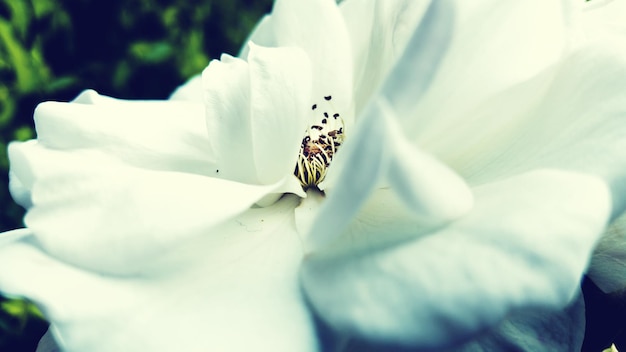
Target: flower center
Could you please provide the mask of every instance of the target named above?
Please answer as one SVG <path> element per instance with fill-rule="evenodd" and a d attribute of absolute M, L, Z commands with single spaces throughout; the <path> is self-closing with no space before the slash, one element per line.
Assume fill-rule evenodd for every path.
<path fill-rule="evenodd" d="M 312 104 L 312 111 L 319 116 L 315 124 L 311 125 L 305 132 L 301 145 L 299 156 L 294 173 L 298 178 L 304 189 L 317 186 L 324 178 L 334 155 L 343 142 L 344 138 L 344 122 L 340 114 L 335 112 L 331 105 L 332 96 L 325 96 L 322 104 Z"/>

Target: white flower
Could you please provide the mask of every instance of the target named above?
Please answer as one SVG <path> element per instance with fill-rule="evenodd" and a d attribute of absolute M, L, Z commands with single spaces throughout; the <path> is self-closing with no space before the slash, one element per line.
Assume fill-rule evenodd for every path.
<path fill-rule="evenodd" d="M 13 197 L 28 209 L 25 229 L 4 233 L 0 247 L 0 291 L 27 296 L 42 306 L 60 343 L 67 351 L 195 351 L 218 350 L 317 351 L 320 347 L 298 280 L 298 275 L 315 312 L 339 333 L 417 348 L 448 348 L 475 337 L 486 328 L 492 332 L 464 347 L 482 348 L 521 340 L 509 331 L 521 326 L 532 332 L 546 312 L 578 313 L 577 288 L 593 248 L 610 220 L 622 213 L 625 201 L 620 187 L 625 179 L 624 116 L 626 101 L 618 93 L 626 84 L 624 41 L 586 14 L 582 15 L 568 3 L 538 1 L 469 3 L 464 1 L 346 0 L 338 7 L 331 0 L 277 1 L 272 15 L 261 21 L 241 59 L 225 55 L 165 102 L 134 102 L 115 100 L 88 90 L 71 103 L 43 103 L 35 112 L 38 140 L 10 146 Z M 303 139 L 319 130 L 346 132 L 339 148 L 314 180 L 329 196 L 301 189 L 302 171 Z M 567 351 L 580 345 L 581 336 L 542 342 Z M 342 119 L 326 129 L 322 120 L 337 115 Z M 535 343 L 531 334 L 522 337 L 524 349 Z M 558 332 L 566 324 L 560 321 L 550 327 Z"/>

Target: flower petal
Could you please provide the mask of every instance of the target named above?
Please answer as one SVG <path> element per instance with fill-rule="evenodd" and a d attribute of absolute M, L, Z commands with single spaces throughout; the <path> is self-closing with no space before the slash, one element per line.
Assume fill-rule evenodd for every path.
<path fill-rule="evenodd" d="M 403 131 L 422 147 L 459 172 L 471 184 L 482 184 L 537 168 L 563 168 L 586 172 L 603 177 L 611 187 L 614 196 L 613 217 L 619 216 L 626 207 L 623 189 L 626 166 L 624 123 L 621 115 L 626 109 L 626 104 L 620 93 L 626 89 L 626 80 L 615 79 L 625 75 L 626 67 L 625 37 L 606 30 L 596 21 L 571 22 L 570 16 L 553 3 L 546 11 L 543 3 L 525 2 L 518 13 L 509 13 L 512 19 L 505 16 L 494 21 L 507 21 L 513 24 L 524 17 L 517 18 L 536 6 L 541 6 L 541 21 L 546 27 L 543 46 L 553 42 L 555 48 L 567 47 L 558 54 L 552 50 L 542 51 L 546 56 L 526 67 L 523 61 L 505 60 L 519 66 L 519 71 L 506 67 L 510 72 L 495 78 L 491 83 L 480 80 L 480 84 L 464 86 L 474 72 L 464 69 L 469 64 L 463 55 L 457 55 L 458 74 L 445 83 L 442 79 L 456 70 L 447 68 L 460 44 L 454 41 L 433 83 L 420 103 L 411 102 L 413 91 L 403 86 L 393 94 L 382 93 L 396 100 L 390 100 L 402 122 Z M 523 46 L 509 52 L 521 51 L 525 45 L 536 45 L 533 36 L 520 41 L 511 41 Z M 495 53 L 507 45 L 483 44 L 490 48 L 487 53 Z M 487 55 L 478 60 L 486 67 L 497 61 Z M 453 87 L 458 93 L 438 92 L 440 87 Z M 504 14 L 514 9 L 498 4 Z M 459 28 L 472 22 L 456 21 Z M 495 43 L 506 39 L 497 34 Z M 554 59 L 562 56 L 561 61 L 555 66 Z M 463 6 L 457 9 L 463 19 Z M 475 29 L 485 27 L 482 22 Z M 491 38 L 485 38 L 483 42 L 490 42 Z M 407 71 L 411 61 L 406 61 Z M 412 92 L 403 96 L 402 91 Z M 403 66 L 400 61 L 397 71 Z"/>
<path fill-rule="evenodd" d="M 86 148 L 97 149 L 135 166 L 151 169 L 177 171 L 209 175 L 212 171 L 212 154 L 204 125 L 204 112 L 202 104 L 183 102 L 157 101 L 123 101 L 99 95 L 95 92 L 88 90 L 79 95 L 72 103 L 46 102 L 39 105 L 34 114 L 39 143 L 54 149 L 81 149 Z"/>
<path fill-rule="evenodd" d="M 588 273 L 588 275 L 599 288 L 606 293 L 611 293 L 621 291 L 626 289 L 626 215 L 623 215 L 614 222 L 600 241 L 594 252 Z"/>
<path fill-rule="evenodd" d="M 277 351 L 286 352 L 299 351 L 312 352 L 317 350 L 312 323 L 297 284 L 297 271 L 302 254 L 301 243 L 293 226 L 293 209 L 298 201 L 297 197 L 287 197 L 267 208 L 257 208 L 235 217 L 204 236 L 183 239 L 161 256 L 154 257 L 151 261 L 167 263 L 168 270 L 132 278 L 123 278 L 82 270 L 52 256 L 40 247 L 32 236 L 17 238 L 10 233 L 0 234 L 0 240 L 14 237 L 0 243 L 0 290 L 4 293 L 26 296 L 38 303 L 52 323 L 53 333 L 64 350 L 104 352 L 117 351 Z"/>
<path fill-rule="evenodd" d="M 581 293 L 564 310 L 538 309 L 528 308 L 514 312 L 493 328 L 485 331 L 474 339 L 461 346 L 445 350 L 451 352 L 483 352 L 506 351 L 531 352 L 540 351 L 580 351 L 585 333 L 585 307 Z M 384 345 L 373 345 L 365 341 L 351 341 L 345 352 L 358 352 L 362 351 L 375 352 L 395 351 L 400 352 L 418 352 L 415 349 Z"/>
<path fill-rule="evenodd" d="M 271 21 L 274 31 L 275 45 L 280 46 L 295 46 L 303 49 L 312 61 L 313 85 L 312 98 L 321 100 L 323 96 L 332 95 L 335 109 L 343 112 L 352 110 L 353 70 L 349 36 L 341 13 L 334 0 L 319 0 L 299 2 L 288 0 L 276 0 L 271 16 Z"/>
<path fill-rule="evenodd" d="M 432 83 L 423 99 L 417 100 L 411 85 L 404 85 L 400 91 L 391 79 L 382 92 L 386 97 L 392 97 L 400 119 L 404 116 L 403 125 L 406 134 L 422 145 L 426 137 L 441 136 L 469 116 L 471 112 L 498 93 L 515 85 L 524 82 L 557 62 L 563 55 L 566 44 L 568 9 L 564 1 L 555 1 L 548 4 L 540 0 L 519 2 L 482 1 L 478 2 L 454 2 L 453 32 L 449 48 L 439 63 Z M 541 91 L 531 96 L 522 96 L 515 106 L 525 106 L 538 100 Z M 397 65 L 407 72 L 417 67 L 418 63 L 402 58 Z M 415 81 L 412 86 L 419 87 L 422 83 Z M 396 71 L 401 78 L 402 69 Z M 533 25 L 527 26 L 531 18 Z M 388 88 L 394 92 L 385 93 Z M 405 55 L 409 60 L 412 55 Z"/>
<path fill-rule="evenodd" d="M 476 207 L 462 219 L 427 236 L 349 255 L 320 252 L 309 256 L 303 266 L 302 281 L 308 297 L 321 317 L 338 330 L 377 340 L 397 342 L 420 348 L 442 348 L 449 347 L 496 323 L 513 310 L 529 307 L 563 308 L 573 297 L 593 246 L 604 229 L 610 214 L 610 196 L 604 182 L 595 177 L 569 172 L 544 170 L 518 176 L 501 182 L 485 185 L 475 189 Z M 396 231 L 392 226 L 379 236 Z"/>
<path fill-rule="evenodd" d="M 468 124 L 464 123 L 449 132 L 436 143 L 428 143 L 428 150 L 439 156 L 468 179 L 471 184 L 479 184 L 528 170 L 545 167 L 575 170 L 603 177 L 611 188 L 613 199 L 613 218 L 619 216 L 626 208 L 626 194 L 623 189 L 626 182 L 626 103 L 621 92 L 626 91 L 626 80 L 618 77 L 626 77 L 626 40 L 608 37 L 583 43 L 575 50 L 552 72 L 547 72 L 502 96 L 497 97 L 492 104 L 493 109 L 484 109 L 468 118 Z M 546 77 L 552 76 L 550 85 L 543 91 L 542 101 L 507 122 L 494 122 L 497 127 L 487 127 L 479 131 L 468 126 L 477 123 L 481 126 L 494 126 L 492 122 L 501 119 L 502 110 L 497 110 L 507 104 L 512 104 L 533 89 Z"/>
<path fill-rule="evenodd" d="M 264 15 L 259 21 L 249 36 L 245 43 L 253 42 L 255 44 L 266 47 L 277 47 L 276 40 L 271 15 Z M 246 60 L 250 51 L 250 46 L 247 44 L 242 47 L 240 52 L 239 57 Z"/>
<path fill-rule="evenodd" d="M 543 351 L 581 351 L 585 329 L 585 307 L 582 293 L 578 292 L 576 297 L 564 310 L 538 309 L 529 308 L 514 312 L 504 320 L 476 340 L 469 343 L 458 349 L 453 349 L 456 352 L 522 351 L 526 352 Z"/>
<path fill-rule="evenodd" d="M 391 69 L 403 53 L 409 40 L 415 29 L 422 19 L 430 3 L 429 1 L 395 0 L 350 0 L 341 2 L 340 7 L 345 20 L 351 39 L 354 63 L 355 81 L 354 89 L 355 95 L 356 114 L 359 115 L 369 99 L 377 91 Z M 436 40 L 429 43 L 435 44 Z"/>
<path fill-rule="evenodd" d="M 248 59 L 250 70 L 251 104 L 251 123 L 254 159 L 260 182 L 266 184 L 282 179 L 286 175 L 291 175 L 296 164 L 302 138 L 310 119 L 311 75 L 311 65 L 304 52 L 296 48 L 266 48 L 251 44 L 250 53 Z"/>
<path fill-rule="evenodd" d="M 131 274 L 152 266 L 152 259 L 184 239 L 200 236 L 235 215 L 242 212 L 271 191 L 276 186 L 253 186 L 198 175 L 131 168 L 126 165 L 112 161 L 103 154 L 92 151 L 56 151 L 44 148 L 35 143 L 14 144 L 8 149 L 14 173 L 32 192 L 33 206 L 25 216 L 25 223 L 33 231 L 45 250 L 69 263 L 106 273 Z"/>
<path fill-rule="evenodd" d="M 265 184 L 274 183 L 293 173 L 301 140 L 310 116 L 309 105 L 311 82 L 310 64 L 303 52 L 296 48 L 265 48 L 251 44 L 248 62 L 226 55 L 222 55 L 222 61 L 213 61 L 203 74 L 205 84 L 208 130 L 218 159 L 215 176 L 252 184 Z"/>
<path fill-rule="evenodd" d="M 375 250 L 389 246 L 404 240 L 416 238 L 437 230 L 439 224 L 434 224 L 426 219 L 417 219 L 414 213 L 410 211 L 396 193 L 388 188 L 379 188 L 371 194 L 345 231 L 329 245 L 320 250 L 326 255 L 352 255 L 356 251 L 362 251 Z M 327 201 L 323 194 L 316 192 L 308 191 L 307 196 L 295 210 L 296 229 L 305 236 L 314 236 L 319 235 L 313 230 L 315 222 L 328 222 L 333 224 L 335 219 L 330 219 L 319 216 L 319 212 Z M 304 237 L 305 243 L 310 242 L 309 238 Z"/>
<path fill-rule="evenodd" d="M 392 110 L 381 99 L 369 107 L 359 124 L 352 139 L 347 141 L 342 150 L 335 159 L 333 166 L 328 175 L 329 180 L 321 184 L 322 189 L 328 183 L 335 186 L 329 193 L 328 200 L 318 216 L 326 221 L 316 221 L 311 234 L 307 239 L 311 250 L 315 250 L 328 244 L 340 233 L 359 210 L 373 190 L 386 178 L 389 185 L 418 217 L 432 226 L 441 225 L 462 216 L 473 206 L 473 195 L 463 180 L 453 171 L 430 155 L 416 148 L 407 141 L 395 120 Z M 370 141 L 384 141 L 379 144 Z"/>
<path fill-rule="evenodd" d="M 540 309 L 530 308 L 515 312 L 476 340 L 469 343 L 458 349 L 458 352 L 522 351 L 530 352 L 535 351 L 580 351 L 585 333 L 585 308 L 582 293 L 578 292 L 576 297 L 564 310 Z"/>
<path fill-rule="evenodd" d="M 439 85 L 443 86 L 442 78 L 454 71 L 446 68 L 461 44 L 455 39 L 423 101 L 416 103 L 415 92 L 420 86 L 397 84 L 394 78 L 396 71 L 401 82 L 411 83 L 410 75 L 401 75 L 403 69 L 410 71 L 415 60 L 401 61 L 390 77 L 382 93 L 390 102 L 407 136 L 461 174 L 471 184 L 481 184 L 538 168 L 566 168 L 602 176 L 612 189 L 614 218 L 622 213 L 626 206 L 623 189 L 626 179 L 625 131 L 622 115 L 626 109 L 626 103 L 620 92 L 626 90 L 626 80 L 615 79 L 626 75 L 626 36 L 614 35 L 604 30 L 600 36 L 588 23 L 563 25 L 572 18 L 553 2 L 546 12 L 542 4 L 530 1 L 521 5 L 518 12 L 504 4 L 498 4 L 499 10 L 512 18 L 492 19 L 508 21 L 506 27 L 524 19 L 523 14 L 541 5 L 541 21 L 546 27 L 546 36 L 538 44 L 560 48 L 557 54 L 552 48 L 527 65 L 524 61 L 509 60 L 518 70 L 507 68 L 511 72 L 492 78 L 494 82 L 480 82 L 480 87 L 471 86 L 463 87 L 467 74 L 475 74 L 463 68 L 468 64 L 464 58 L 458 62 L 458 84 L 452 84 L 451 76 L 447 86 L 466 91 L 461 100 L 447 92 L 438 96 Z M 460 19 L 456 22 L 459 29 L 474 22 L 468 15 L 479 9 L 466 9 L 465 4 L 457 8 Z M 506 46 L 491 46 L 504 40 L 499 33 L 493 38 L 484 38 L 489 54 Z M 522 46 L 510 52 L 517 52 L 527 45 L 536 46 L 535 36 L 514 42 Z M 478 61 L 486 67 L 497 61 L 487 55 Z M 510 27 L 511 31 L 523 37 L 527 34 L 517 32 L 517 27 Z M 484 26 L 483 22 L 474 29 L 480 32 Z M 558 57 L 563 57 L 557 65 L 553 64 Z M 466 97 L 470 105 L 463 107 Z M 567 51 L 561 49 L 568 42 Z M 582 27 L 586 35 L 579 34 Z M 410 50 L 404 56 L 411 57 Z"/>
<path fill-rule="evenodd" d="M 626 14 L 626 5 L 623 1 L 607 0 L 587 2 L 584 14 L 585 19 L 596 23 L 596 26 L 600 25 L 606 27 L 608 25 L 608 29 L 618 32 L 622 35 L 626 35 L 626 26 L 624 23 L 623 19 Z"/>
<path fill-rule="evenodd" d="M 203 72 L 202 77 L 204 84 L 204 100 L 206 108 L 206 121 L 210 142 L 216 156 L 216 165 L 213 176 L 240 182 L 251 184 L 259 183 L 253 155 L 253 147 L 250 105 L 250 75 L 249 68 L 246 62 L 224 54 L 220 60 L 213 60 Z"/>
<path fill-rule="evenodd" d="M 9 174 L 9 189 L 11 196 L 15 202 L 26 209 L 30 208 L 32 205 L 31 195 L 30 191 L 14 173 L 10 171 Z"/>

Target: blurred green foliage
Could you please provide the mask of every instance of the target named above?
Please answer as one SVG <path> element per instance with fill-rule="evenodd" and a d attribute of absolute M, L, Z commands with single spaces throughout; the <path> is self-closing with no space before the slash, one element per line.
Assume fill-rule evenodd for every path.
<path fill-rule="evenodd" d="M 270 11 L 272 0 L 127 0 L 0 0 L 0 172 L 1 176 L 0 197 L 0 231 L 22 227 L 23 210 L 12 202 L 8 190 L 8 162 L 6 152 L 7 143 L 13 140 L 27 140 L 35 136 L 31 113 L 38 102 L 48 100 L 69 101 L 84 89 L 91 88 L 103 94 L 128 99 L 166 99 L 174 88 L 204 68 L 212 58 L 217 58 L 223 52 L 235 54 L 261 15 Z M 33 305 L 20 300 L 0 297 L 0 351 L 33 351 L 40 336 L 46 329 L 46 325 Z"/>

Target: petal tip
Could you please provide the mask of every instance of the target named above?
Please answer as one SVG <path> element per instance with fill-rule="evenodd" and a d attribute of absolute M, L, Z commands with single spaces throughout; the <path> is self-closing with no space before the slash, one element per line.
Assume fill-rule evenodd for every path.
<path fill-rule="evenodd" d="M 95 90 L 91 89 L 87 89 L 87 90 L 82 91 L 76 98 L 71 101 L 72 103 L 87 104 L 96 104 L 100 96 Z"/>

